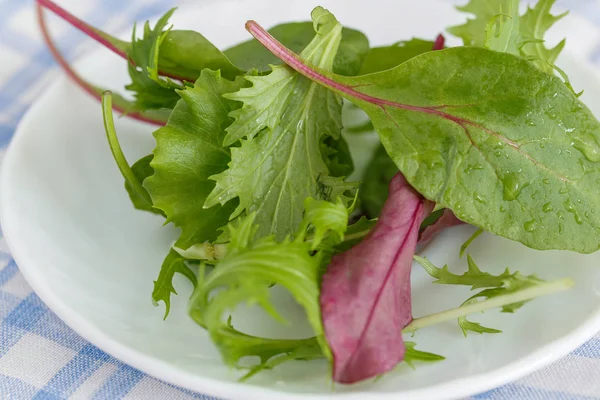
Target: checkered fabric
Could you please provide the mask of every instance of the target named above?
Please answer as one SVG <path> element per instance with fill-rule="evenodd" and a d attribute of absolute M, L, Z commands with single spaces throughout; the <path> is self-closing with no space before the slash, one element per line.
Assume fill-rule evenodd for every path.
<path fill-rule="evenodd" d="M 21 275 L 4 242 L 0 238 L 0 399 L 161 399 L 212 399 L 205 395 L 191 392 L 160 381 L 124 364 L 82 339 L 53 314 L 32 291 Z M 57 71 L 54 61 L 40 40 L 32 0 L 0 0 L 0 158 L 3 153 L 21 117 Z M 479 399 L 600 399 L 600 336 L 551 366 L 517 382 L 473 397 Z M 130 26 L 131 21 L 145 19 L 163 12 L 175 0 L 59 0 L 60 4 L 91 23 L 110 31 L 120 31 Z M 75 58 L 85 38 L 64 24 L 52 24 L 54 35 L 69 59 Z M 566 0 L 561 4 L 589 19 L 592 23 L 600 24 L 600 0 Z M 600 37 L 570 38 L 570 48 L 598 63 L 600 59 Z"/>

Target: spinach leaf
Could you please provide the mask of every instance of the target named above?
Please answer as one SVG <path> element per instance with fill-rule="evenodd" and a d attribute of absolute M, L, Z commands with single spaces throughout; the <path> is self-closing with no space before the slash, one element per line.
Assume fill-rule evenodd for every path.
<path fill-rule="evenodd" d="M 501 236 L 516 240 L 536 249 L 561 249 L 589 253 L 598 250 L 600 244 L 596 238 L 600 231 L 600 167 L 600 124 L 592 114 L 559 79 L 542 72 L 523 58 L 475 47 L 462 47 L 426 53 L 391 70 L 359 77 L 343 77 L 313 68 L 265 34 L 257 24 L 249 23 L 249 30 L 267 47 L 292 67 L 311 79 L 343 96 L 361 108 L 369 115 L 388 153 L 413 187 L 440 206 L 451 209 L 459 219 Z"/>
<path fill-rule="evenodd" d="M 434 46 L 434 42 L 415 38 L 408 41 L 401 41 L 389 46 L 373 48 L 369 50 L 363 63 L 359 75 L 363 75 L 390 69 L 409 60 L 410 59 L 426 52 L 432 51 Z"/>
<path fill-rule="evenodd" d="M 204 70 L 192 88 L 177 92 L 181 98 L 174 109 L 166 126 L 157 130 L 154 134 L 157 144 L 153 152 L 154 158 L 150 164 L 155 173 L 144 181 L 144 187 L 148 190 L 155 207 L 163 211 L 167 217 L 167 222 L 172 222 L 183 230 L 177 246 L 184 249 L 194 244 L 206 241 L 214 241 L 218 235 L 218 229 L 225 225 L 236 205 L 237 201 L 227 202 L 204 209 L 204 201 L 216 184 L 208 177 L 226 169 L 230 158 L 229 149 L 222 147 L 225 127 L 230 124 L 231 120 L 228 114 L 239 106 L 237 102 L 225 99 L 222 94 L 234 92 L 244 85 L 242 77 L 233 82 L 222 78 L 219 72 Z"/>
<path fill-rule="evenodd" d="M 207 208 L 239 198 L 239 206 L 231 217 L 236 217 L 243 212 L 255 214 L 260 236 L 273 234 L 279 241 L 296 231 L 303 217 L 304 198 L 334 199 L 348 187 L 341 178 L 332 178 L 320 150 L 323 138 L 329 136 L 337 140 L 341 134 L 341 98 L 329 90 L 314 83 L 284 66 L 275 66 L 270 75 L 246 77 L 254 86 L 226 96 L 229 100 L 243 101 L 243 107 L 233 112 L 236 121 L 228 128 L 224 143 L 226 147 L 240 140 L 241 146 L 231 148 L 232 159 L 228 169 L 213 177 L 217 184 L 206 200 Z M 330 70 L 341 38 L 342 27 L 333 16 L 321 7 L 312 12 L 318 34 L 302 53 L 311 63 Z"/>
<path fill-rule="evenodd" d="M 365 56 L 369 50 L 369 42 L 365 35 L 358 31 L 343 27 L 341 40 L 333 64 L 333 71 L 342 75 L 355 75 L 359 72 Z M 235 65 L 245 70 L 255 69 L 262 73 L 270 71 L 272 65 L 281 64 L 280 60 L 262 46 L 258 41 L 251 39 L 228 49 L 223 52 Z M 270 29 L 269 32 L 287 47 L 299 53 L 316 37 L 313 22 L 283 23 Z"/>

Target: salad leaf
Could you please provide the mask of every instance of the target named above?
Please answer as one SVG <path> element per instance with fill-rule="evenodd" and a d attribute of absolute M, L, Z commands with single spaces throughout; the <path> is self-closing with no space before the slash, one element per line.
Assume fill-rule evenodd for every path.
<path fill-rule="evenodd" d="M 451 209 L 460 220 L 540 250 L 557 249 L 588 253 L 598 250 L 600 244 L 596 239 L 600 226 L 597 210 L 600 206 L 600 190 L 597 164 L 600 160 L 600 124 L 593 115 L 558 78 L 543 73 L 522 58 L 475 47 L 461 47 L 426 53 L 391 70 L 359 77 L 343 77 L 310 67 L 271 38 L 257 24 L 250 22 L 248 28 L 261 42 L 295 69 L 311 79 L 343 96 L 363 109 L 373 122 L 388 153 L 413 187 L 440 206 Z M 542 227 L 545 234 L 535 234 Z"/>
<path fill-rule="evenodd" d="M 167 83 L 162 83 L 158 81 L 158 49 L 165 38 L 164 31 L 175 9 L 172 9 L 159 19 L 154 28 L 151 28 L 149 22 L 144 23 L 143 36 L 140 40 L 136 34 L 136 28 L 134 27 L 132 35 L 131 48 L 128 54 L 132 61 L 128 65 L 129 75 L 133 81 L 125 88 L 134 92 L 135 102 L 132 109 L 136 111 L 151 109 L 162 109 L 160 108 L 172 109 L 180 98 L 178 94 L 174 89 L 182 89 L 185 87 L 170 81 Z"/>
<path fill-rule="evenodd" d="M 521 53 L 540 69 L 550 74 L 555 72 L 552 66 L 555 62 L 566 44 L 565 38 L 555 46 L 551 48 L 546 47 L 544 36 L 546 32 L 557 22 L 568 14 L 568 12 L 555 16 L 549 13 L 556 0 L 539 0 L 534 8 L 528 7 L 527 12 L 521 17 L 521 34 L 523 38 Z"/>
<path fill-rule="evenodd" d="M 154 133 L 157 145 L 153 152 L 154 158 L 150 164 L 155 173 L 144 181 L 144 186 L 148 191 L 155 207 L 163 211 L 167 217 L 167 222 L 172 222 L 183 230 L 177 246 L 184 249 L 194 244 L 206 241 L 214 241 L 218 235 L 218 229 L 226 225 L 230 215 L 237 205 L 235 201 L 207 208 L 203 207 L 205 200 L 216 184 L 208 178 L 214 174 L 225 170 L 230 159 L 229 149 L 221 147 L 225 128 L 231 121 L 228 114 L 239 105 L 234 101 L 225 99 L 222 95 L 236 91 L 245 84 L 242 78 L 232 81 L 222 78 L 219 72 L 204 70 L 194 86 L 178 93 L 182 99 L 174 109 L 166 126 L 159 129 Z"/>
<path fill-rule="evenodd" d="M 344 205 L 308 199 L 306 216 L 293 240 L 289 238 L 278 242 L 273 236 L 258 238 L 256 234 L 255 214 L 251 214 L 228 225 L 231 238 L 226 255 L 208 276 L 201 270 L 199 282 L 190 302 L 190 314 L 195 321 L 207 329 L 227 365 L 236 366 L 241 358 L 252 355 L 259 357 L 261 361 L 248 375 L 290 359 L 307 359 L 330 355 L 324 338 L 319 305 L 319 292 L 321 252 L 312 250 L 323 245 L 319 239 L 331 231 L 340 241 L 343 236 L 348 222 L 348 211 Z M 277 319 L 282 321 L 269 297 L 269 288 L 273 283 L 285 287 L 305 310 L 309 321 L 315 333 L 315 338 L 299 340 L 285 340 L 261 338 L 247 335 L 234 329 L 230 320 L 225 324 L 223 317 L 227 311 L 234 309 L 237 304 L 244 302 L 259 305 Z M 316 233 L 311 242 L 306 241 L 307 231 L 311 227 Z M 281 354 L 284 358 L 276 359 Z"/>
<path fill-rule="evenodd" d="M 539 0 L 534 8 L 528 7 L 527 11 L 523 16 L 519 16 L 519 0 L 470 0 L 469 4 L 457 8 L 461 11 L 475 15 L 475 19 L 469 19 L 465 24 L 449 28 L 450 33 L 463 39 L 465 46 L 477 46 L 521 56 L 530 61 L 541 70 L 552 75 L 556 72 L 554 65 L 566 42 L 562 41 L 552 48 L 547 48 L 544 39 L 545 33 L 558 21 L 568 14 L 566 13 L 556 16 L 552 15 L 550 11 L 556 0 Z"/>
<path fill-rule="evenodd" d="M 320 298 L 325 334 L 333 356 L 333 380 L 342 383 L 353 383 L 379 375 L 393 369 L 403 358 L 406 350 L 399 332 L 412 321 L 410 286 L 410 275 L 413 256 L 416 248 L 420 224 L 433 206 L 411 188 L 400 173 L 390 183 L 390 194 L 380 218 L 366 238 L 356 246 L 345 252 L 334 256 L 323 278 Z"/>
<path fill-rule="evenodd" d="M 409 60 L 419 55 L 433 50 L 435 42 L 416 38 L 407 41 L 401 41 L 389 46 L 372 48 L 369 50 L 363 63 L 359 75 L 363 75 L 390 69 Z"/>
<path fill-rule="evenodd" d="M 342 27 L 342 36 L 337 54 L 335 56 L 332 67 L 334 72 L 343 75 L 355 75 L 359 72 L 364 59 L 369 49 L 369 42 L 365 35 L 358 31 Z M 262 46 L 258 41 L 251 39 L 224 51 L 224 53 L 234 64 L 243 69 L 248 70 L 256 69 L 261 73 L 269 72 L 272 65 L 281 64 L 280 60 Z M 306 48 L 315 37 L 315 31 L 313 22 L 284 23 L 269 29 L 270 33 L 287 47 L 299 53 Z"/>
<path fill-rule="evenodd" d="M 243 75 L 245 71 L 239 68 L 222 52 L 200 33 L 194 31 L 184 30 L 171 30 L 164 33 L 164 38 L 160 44 L 158 63 L 158 68 L 161 72 L 186 78 L 186 80 L 195 81 L 200 75 L 201 71 L 205 69 L 216 70 L 220 70 L 222 75 L 225 79 L 234 80 L 238 75 Z"/>
<path fill-rule="evenodd" d="M 468 266 L 468 271 L 462 275 L 457 275 L 450 272 L 447 265 L 442 268 L 437 268 L 428 259 L 417 256 L 413 258 L 433 277 L 437 279 L 434 283 L 442 284 L 463 285 L 471 286 L 471 290 L 487 288 L 472 296 L 465 301 L 462 306 L 466 306 L 476 304 L 482 298 L 488 300 L 524 290 L 530 288 L 547 284 L 548 283 L 534 275 L 525 276 L 518 272 L 510 273 L 508 267 L 501 275 L 494 275 L 481 271 L 470 255 L 467 256 Z M 478 323 L 474 323 L 468 320 L 465 316 L 461 316 L 458 321 L 459 325 L 466 337 L 468 331 L 473 331 L 479 333 L 497 333 L 501 331 L 485 327 Z M 513 312 L 522 307 L 527 302 L 524 300 L 511 303 L 503 304 L 501 308 L 502 312 Z"/>
<path fill-rule="evenodd" d="M 321 153 L 321 141 L 328 136 L 339 140 L 341 132 L 341 98 L 298 74 L 283 66 L 275 66 L 269 75 L 246 77 L 254 85 L 224 97 L 245 103 L 242 108 L 231 113 L 236 120 L 227 130 L 224 145 L 229 146 L 242 138 L 240 147 L 231 148 L 232 159 L 227 170 L 212 177 L 217 183 L 205 202 L 207 208 L 239 198 L 239 206 L 233 214 L 232 219 L 243 212 L 255 213 L 260 236 L 274 234 L 278 241 L 295 232 L 302 220 L 304 198 L 308 197 L 333 199 L 348 187 L 342 179 L 330 177 L 330 173 Z M 311 63 L 330 70 L 341 38 L 341 26 L 330 13 L 318 7 L 313 13 L 317 35 L 302 53 Z"/>
<path fill-rule="evenodd" d="M 445 360 L 445 357 L 433 353 L 421 351 L 416 349 L 416 343 L 411 341 L 405 341 L 404 343 L 406 348 L 404 360 L 410 367 L 414 368 L 414 362 L 434 362 L 441 361 Z"/>
<path fill-rule="evenodd" d="M 381 144 L 375 151 L 364 173 L 359 191 L 360 198 L 363 209 L 370 218 L 375 218 L 379 216 L 383 208 L 388 195 L 388 189 L 390 181 L 398 172 L 398 168 L 387 152 Z"/>
<path fill-rule="evenodd" d="M 465 252 L 470 245 L 483 233 L 483 229 L 479 229 L 474 232 L 474 234 L 461 246 L 460 251 L 460 257 L 462 258 Z"/>
<path fill-rule="evenodd" d="M 148 198 L 139 194 L 132 184 L 132 183 L 126 180 L 125 183 L 125 188 L 135 208 L 141 210 L 159 214 L 164 216 L 163 212 L 153 207 L 150 198 L 150 203 L 148 202 Z M 138 182 L 142 182 L 148 177 L 152 175 L 154 171 L 150 164 L 153 158 L 153 155 L 149 155 L 142 158 L 132 165 L 131 169 Z"/>
<path fill-rule="evenodd" d="M 175 274 L 178 273 L 184 276 L 196 287 L 197 281 L 195 274 L 185 263 L 185 259 L 172 249 L 168 254 L 163 263 L 158 277 L 156 281 L 154 281 L 154 288 L 152 294 L 152 299 L 155 305 L 158 305 L 158 302 L 163 301 L 165 305 L 165 310 L 164 319 L 166 319 L 170 311 L 170 297 L 172 293 L 177 294 L 172 282 Z"/>

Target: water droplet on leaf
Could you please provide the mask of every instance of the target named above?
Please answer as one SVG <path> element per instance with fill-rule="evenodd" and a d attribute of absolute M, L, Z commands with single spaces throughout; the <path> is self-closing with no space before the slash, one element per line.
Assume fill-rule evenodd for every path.
<path fill-rule="evenodd" d="M 546 203 L 545 205 L 544 203 L 542 210 L 546 213 L 553 211 L 553 207 L 551 203 Z"/>
<path fill-rule="evenodd" d="M 534 220 L 530 220 L 532 221 L 527 221 L 524 225 L 525 232 L 526 231 L 530 233 L 534 232 L 536 230 L 537 224 Z"/>

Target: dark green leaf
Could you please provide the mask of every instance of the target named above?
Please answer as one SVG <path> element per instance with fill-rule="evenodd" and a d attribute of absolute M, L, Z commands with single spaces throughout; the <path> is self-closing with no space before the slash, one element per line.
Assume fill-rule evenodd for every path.
<path fill-rule="evenodd" d="M 398 172 L 398 168 L 394 162 L 387 153 L 384 147 L 381 144 L 375 151 L 366 169 L 362 178 L 362 183 L 359 189 L 359 195 L 362 206 L 367 215 L 371 218 L 375 218 L 379 216 L 388 197 L 388 188 L 391 180 Z"/>
<path fill-rule="evenodd" d="M 356 75 L 359 71 L 364 58 L 369 50 L 369 43 L 365 35 L 360 32 L 351 29 L 343 28 L 342 37 L 339 48 L 334 60 L 333 71 L 342 75 Z M 247 70 L 256 69 L 260 72 L 266 72 L 271 69 L 270 65 L 282 64 L 280 60 L 267 50 L 257 41 L 252 39 L 224 51 L 225 55 L 238 67 Z M 298 23 L 288 23 L 275 26 L 269 30 L 272 35 L 298 54 L 315 38 L 315 31 L 313 22 L 302 22 Z"/>
<path fill-rule="evenodd" d="M 223 77 L 230 80 L 234 80 L 236 76 L 245 73 L 237 67 L 216 47 L 202 35 L 198 32 L 192 31 L 172 30 L 167 33 L 160 46 L 158 65 L 161 71 L 174 75 L 186 78 L 187 80 L 194 81 L 200 76 L 200 72 L 204 69 L 220 70 Z"/>
<path fill-rule="evenodd" d="M 164 31 L 167 27 L 168 21 L 175 9 L 171 9 L 151 28 L 149 22 L 145 22 L 142 39 L 136 37 L 136 30 L 134 27 L 132 38 L 131 48 L 128 56 L 134 62 L 128 64 L 129 74 L 133 81 L 125 88 L 134 92 L 135 100 L 133 111 L 141 111 L 151 109 L 159 109 L 163 108 L 170 109 L 174 108 L 180 96 L 173 90 L 181 86 L 174 84 L 162 84 L 158 82 L 150 76 L 150 72 L 156 69 L 158 60 L 157 50 L 164 39 Z"/>
<path fill-rule="evenodd" d="M 390 46 L 371 48 L 368 53 L 363 63 L 359 75 L 363 75 L 390 69 L 415 57 L 426 52 L 432 51 L 435 42 L 414 38 L 411 40 L 398 42 Z"/>

